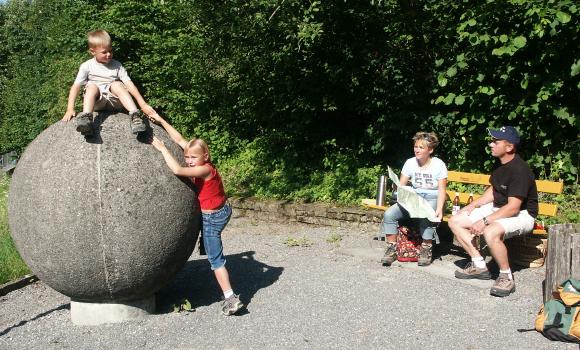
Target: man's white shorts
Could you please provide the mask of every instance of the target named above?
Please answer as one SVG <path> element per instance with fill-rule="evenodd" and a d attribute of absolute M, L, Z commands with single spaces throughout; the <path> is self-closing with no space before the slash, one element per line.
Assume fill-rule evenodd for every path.
<path fill-rule="evenodd" d="M 502 226 L 505 232 L 504 239 L 505 239 L 531 232 L 533 229 L 535 219 L 528 214 L 527 210 L 522 210 L 517 215 L 512 217 L 499 219 L 494 221 Z M 474 209 L 468 217 L 471 220 L 472 224 L 500 209 L 493 206 L 493 203 L 489 203 L 478 208 Z"/>

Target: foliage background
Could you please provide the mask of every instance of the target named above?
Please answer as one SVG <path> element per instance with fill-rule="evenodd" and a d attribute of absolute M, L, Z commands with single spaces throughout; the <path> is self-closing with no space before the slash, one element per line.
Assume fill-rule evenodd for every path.
<path fill-rule="evenodd" d="M 64 115 L 68 91 L 80 63 L 88 58 L 85 33 L 103 27 L 112 35 L 116 59 L 121 60 L 149 103 L 188 137 L 197 136 L 207 139 L 231 194 L 349 203 L 374 195 L 376 176 L 384 172 L 387 164 L 399 168 L 412 154 L 411 136 L 418 130 L 434 130 L 442 140 L 436 154 L 447 162 L 450 169 L 489 173 L 493 161 L 486 148 L 486 128 L 507 124 L 517 126 L 525 140 L 521 152 L 539 177 L 564 181 L 567 194 L 558 200 L 566 204 L 578 193 L 580 77 L 580 13 L 574 1 L 533 0 L 475 1 L 424 0 L 394 1 L 342 1 L 250 0 L 213 1 L 53 0 L 8 0 L 0 9 L 0 153 L 12 150 L 20 151 L 46 127 Z M 579 220 L 576 204 L 558 220 Z"/>

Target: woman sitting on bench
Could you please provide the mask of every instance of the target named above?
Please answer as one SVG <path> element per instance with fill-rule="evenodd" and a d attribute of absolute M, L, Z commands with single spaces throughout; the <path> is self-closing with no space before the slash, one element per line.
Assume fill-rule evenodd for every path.
<path fill-rule="evenodd" d="M 437 136 L 431 132 L 417 132 L 413 138 L 414 144 L 414 157 L 407 160 L 402 169 L 400 177 L 400 185 L 405 186 L 410 181 L 415 192 L 429 202 L 440 220 L 442 219 L 446 197 L 447 175 L 447 167 L 443 161 L 432 155 L 439 142 Z M 381 260 L 382 264 L 391 265 L 397 258 L 396 245 L 398 229 L 398 220 L 409 217 L 409 213 L 398 203 L 388 208 L 385 212 L 379 233 L 386 236 L 387 245 L 385 253 Z M 419 253 L 418 266 L 426 266 L 432 263 L 432 242 L 436 234 L 436 225 L 426 219 L 418 219 L 420 232 L 423 240 Z"/>

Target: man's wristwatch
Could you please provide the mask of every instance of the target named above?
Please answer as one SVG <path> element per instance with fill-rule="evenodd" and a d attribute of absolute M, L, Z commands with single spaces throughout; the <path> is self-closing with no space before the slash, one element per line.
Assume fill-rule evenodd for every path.
<path fill-rule="evenodd" d="M 484 225 L 487 226 L 490 224 L 487 219 L 487 217 L 483 217 L 482 222 L 483 220 Z"/>

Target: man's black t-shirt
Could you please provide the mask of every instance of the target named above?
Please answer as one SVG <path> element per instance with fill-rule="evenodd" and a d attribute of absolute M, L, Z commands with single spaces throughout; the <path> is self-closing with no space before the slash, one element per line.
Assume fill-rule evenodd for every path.
<path fill-rule="evenodd" d="M 493 171 L 490 178 L 490 182 L 493 188 L 494 206 L 498 208 L 506 205 L 508 201 L 508 197 L 516 197 L 522 200 L 520 210 L 527 210 L 530 215 L 535 218 L 538 214 L 538 198 L 535 177 L 529 166 L 517 153 L 512 160 L 505 164 L 499 164 Z"/>

